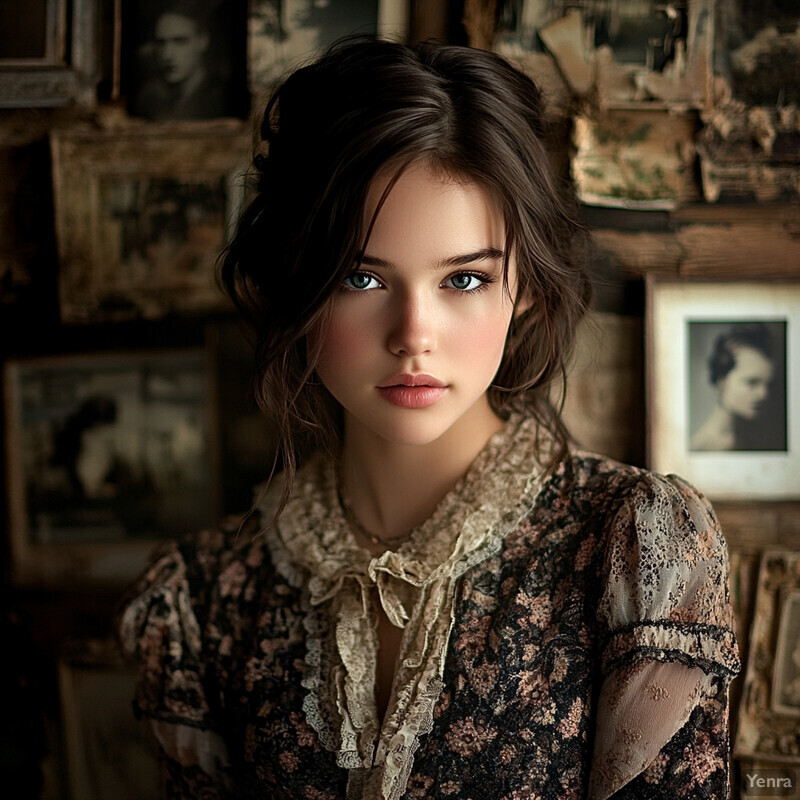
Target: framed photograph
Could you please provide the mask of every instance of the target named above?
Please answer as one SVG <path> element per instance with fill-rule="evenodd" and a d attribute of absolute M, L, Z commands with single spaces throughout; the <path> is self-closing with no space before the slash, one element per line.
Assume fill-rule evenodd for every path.
<path fill-rule="evenodd" d="M 231 233 L 245 197 L 245 175 L 251 155 L 247 126 L 237 121 L 205 123 L 138 124 L 106 131 L 83 127 L 56 132 L 51 139 L 59 261 L 59 291 L 62 320 L 69 323 L 159 317 L 172 313 L 207 312 L 229 307 L 215 281 L 215 262 Z"/>
<path fill-rule="evenodd" d="M 157 539 L 175 536 L 209 524 L 218 518 L 216 443 L 211 421 L 215 419 L 211 371 L 206 348 L 154 352 L 80 355 L 10 360 L 5 364 L 4 381 L 8 499 L 13 580 L 18 584 L 111 583 L 130 580 L 140 572 Z"/>
<path fill-rule="evenodd" d="M 800 551 L 767 551 L 762 555 L 750 641 L 750 646 L 734 750 L 736 758 L 751 758 L 780 763 L 800 764 L 800 641 Z"/>
<path fill-rule="evenodd" d="M 158 763 L 156 744 L 147 721 L 135 719 L 132 707 L 136 680 L 136 668 L 123 660 L 113 641 L 89 640 L 68 644 L 60 655 L 58 666 L 62 735 L 64 745 L 69 797 L 84 800 L 105 800 L 112 797 L 121 800 L 147 800 L 159 796 Z"/>
<path fill-rule="evenodd" d="M 681 474 L 713 498 L 728 500 L 751 499 L 786 500 L 800 498 L 800 417 L 795 412 L 800 392 L 800 283 L 741 282 L 723 283 L 659 280 L 651 277 L 648 281 L 648 332 L 649 460 L 654 471 Z"/>
<path fill-rule="evenodd" d="M 189 120 L 248 116 L 249 96 L 247 86 L 247 0 L 131 0 L 123 9 L 123 57 L 122 72 L 127 89 L 129 114 L 153 120 Z"/>
<path fill-rule="evenodd" d="M 249 78 L 250 90 L 256 103 L 262 103 L 275 83 L 303 62 L 309 60 L 340 37 L 352 34 L 370 34 L 402 41 L 408 34 L 410 14 L 410 0 L 329 0 L 323 3 L 312 0 L 251 0 L 248 23 Z"/>
<path fill-rule="evenodd" d="M 98 20 L 98 0 L 26 0 L 23 11 L 21 4 L 13 0 L 0 0 L 0 107 L 47 107 L 73 104 L 92 105 L 96 102 L 95 89 L 98 76 L 98 59 L 96 51 Z"/>

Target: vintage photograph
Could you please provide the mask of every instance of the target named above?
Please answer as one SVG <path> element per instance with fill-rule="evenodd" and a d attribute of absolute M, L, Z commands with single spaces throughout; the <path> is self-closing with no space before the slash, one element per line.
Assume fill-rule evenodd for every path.
<path fill-rule="evenodd" d="M 126 5 L 123 26 L 128 46 L 123 53 L 123 66 L 129 97 L 128 109 L 131 114 L 153 120 L 187 120 L 246 116 L 249 109 L 246 74 L 246 49 L 247 3 L 243 0 L 224 3 L 218 0 L 137 0 Z"/>
<path fill-rule="evenodd" d="M 195 313 L 225 309 L 228 303 L 215 282 L 216 259 L 226 244 L 244 202 L 249 145 L 244 123 L 228 122 L 166 123 L 102 132 L 80 128 L 58 132 L 51 140 L 59 259 L 59 292 L 62 319 L 66 322 L 88 322 L 160 317 L 173 313 Z"/>
<path fill-rule="evenodd" d="M 798 396 L 800 384 L 796 361 L 800 346 L 800 287 L 794 284 L 726 282 L 699 282 L 650 279 L 648 283 L 648 370 L 650 463 L 657 472 L 676 472 L 702 487 L 714 499 L 792 499 L 800 496 L 800 487 L 795 476 L 800 474 L 800 420 L 792 412 L 792 399 Z"/>
<path fill-rule="evenodd" d="M 24 4 L 11 0 L 0 0 L 0 108 L 49 107 L 76 104 L 91 106 L 96 102 L 95 88 L 98 75 L 98 54 L 99 0 L 27 0 Z"/>
<path fill-rule="evenodd" d="M 752 758 L 781 763 L 800 764 L 800 738 L 797 734 L 800 711 L 800 592 L 800 552 L 774 550 L 765 552 L 761 560 L 748 659 L 743 689 L 734 753 L 735 758 Z"/>
<path fill-rule="evenodd" d="M 263 99 L 279 79 L 342 36 L 354 34 L 369 34 L 401 38 L 406 33 L 409 8 L 409 0 L 299 0 L 252 0 L 249 15 L 249 67 L 251 92 L 257 102 Z"/>
<path fill-rule="evenodd" d="M 70 549 L 91 561 L 95 546 L 138 543 L 151 546 L 154 539 L 175 536 L 209 523 L 219 511 L 215 493 L 215 444 L 210 430 L 213 411 L 207 355 L 202 348 L 162 352 L 64 356 L 45 359 L 16 359 L 5 364 L 7 450 L 13 559 L 17 573 L 46 572 L 50 561 L 68 566 Z"/>
<path fill-rule="evenodd" d="M 786 322 L 752 320 L 718 322 L 688 321 L 689 375 L 689 450 L 694 451 L 787 451 L 786 378 Z"/>

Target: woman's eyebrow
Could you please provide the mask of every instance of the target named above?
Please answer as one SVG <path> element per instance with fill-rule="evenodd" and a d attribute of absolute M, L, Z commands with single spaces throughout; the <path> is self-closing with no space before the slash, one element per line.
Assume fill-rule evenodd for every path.
<path fill-rule="evenodd" d="M 503 260 L 506 256 L 502 250 L 489 247 L 470 253 L 452 256 L 438 262 L 435 267 L 436 270 L 444 270 L 468 265 L 477 262 L 489 260 Z M 395 264 L 390 261 L 374 256 L 363 254 L 359 261 L 359 265 L 372 266 L 392 270 L 396 269 Z"/>

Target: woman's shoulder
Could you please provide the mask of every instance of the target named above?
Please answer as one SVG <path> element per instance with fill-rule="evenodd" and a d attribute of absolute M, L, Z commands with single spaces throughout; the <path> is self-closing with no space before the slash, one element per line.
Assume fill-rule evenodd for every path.
<path fill-rule="evenodd" d="M 612 458 L 580 449 L 574 449 L 567 455 L 554 476 L 559 490 L 570 494 L 579 502 L 593 506 L 597 510 L 606 509 L 614 514 L 625 508 L 657 514 L 680 510 L 692 517 L 698 516 L 716 526 L 716 519 L 712 506 L 701 490 L 677 474 L 661 474 L 640 466 L 623 463 Z"/>
<path fill-rule="evenodd" d="M 148 566 L 131 589 L 122 605 L 119 628 L 125 650 L 134 650 L 142 630 L 150 625 L 166 629 L 180 625 L 186 631 L 196 631 L 197 637 L 212 613 L 212 607 L 233 602 L 240 603 L 252 593 L 270 567 L 268 556 L 260 530 L 262 521 L 257 513 L 243 517 L 228 517 L 217 527 L 202 530 L 162 544 L 153 553 Z"/>

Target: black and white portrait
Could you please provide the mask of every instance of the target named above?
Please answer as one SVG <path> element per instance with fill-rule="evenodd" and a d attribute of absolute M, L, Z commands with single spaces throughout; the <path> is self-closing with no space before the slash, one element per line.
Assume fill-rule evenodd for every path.
<path fill-rule="evenodd" d="M 129 5 L 133 7 L 129 27 L 135 33 L 130 48 L 130 98 L 129 109 L 132 114 L 154 120 L 189 120 L 246 115 L 248 103 L 246 97 L 246 5 L 239 0 L 223 3 L 218 0 L 140 0 Z"/>
<path fill-rule="evenodd" d="M 782 451 L 787 450 L 786 387 L 786 321 L 688 321 L 689 372 L 689 450 L 694 451 Z"/>

